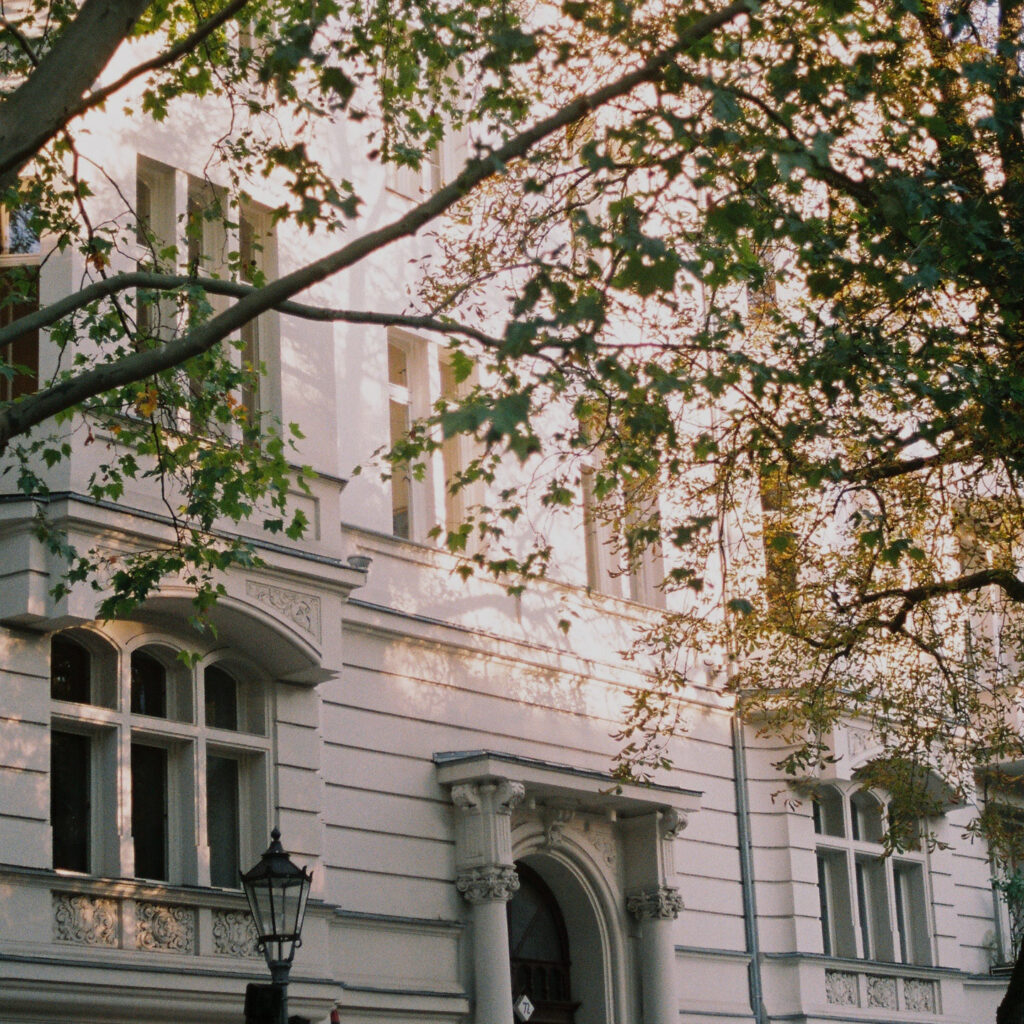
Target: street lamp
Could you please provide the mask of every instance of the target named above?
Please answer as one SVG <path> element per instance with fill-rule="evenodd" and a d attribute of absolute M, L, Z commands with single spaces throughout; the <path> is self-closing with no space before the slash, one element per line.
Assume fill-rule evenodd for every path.
<path fill-rule="evenodd" d="M 291 860 L 280 843 L 280 830 L 275 827 L 271 834 L 271 844 L 251 870 L 239 874 L 256 928 L 258 948 L 263 952 L 275 987 L 280 990 L 281 1024 L 287 1024 L 287 986 L 290 969 L 295 951 L 301 944 L 301 932 L 312 875 L 306 867 L 298 868 Z"/>

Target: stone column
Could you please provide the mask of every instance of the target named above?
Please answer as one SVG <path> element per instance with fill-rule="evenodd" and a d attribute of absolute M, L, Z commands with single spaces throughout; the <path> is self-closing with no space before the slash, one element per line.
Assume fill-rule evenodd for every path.
<path fill-rule="evenodd" d="M 456 887 L 472 907 L 475 1013 L 475 1024 L 513 1024 L 512 994 L 506 905 L 520 885 L 512 860 L 510 819 L 512 810 L 525 794 L 522 784 L 503 779 L 493 779 L 452 786 L 452 800 L 456 810 Z"/>
<path fill-rule="evenodd" d="M 643 1024 L 678 1024 L 679 1007 L 676 983 L 676 961 L 673 923 L 684 905 L 677 889 L 666 886 L 658 886 L 627 896 L 627 910 L 640 921 L 641 937 L 641 977 L 643 1012 Z"/>

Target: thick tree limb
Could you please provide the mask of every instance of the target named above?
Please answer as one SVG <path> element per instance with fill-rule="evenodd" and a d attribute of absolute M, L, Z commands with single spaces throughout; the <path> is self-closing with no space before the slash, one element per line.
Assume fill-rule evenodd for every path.
<path fill-rule="evenodd" d="M 78 14 L 30 76 L 0 107 L 0 190 L 15 184 L 19 172 L 34 155 L 68 123 L 83 96 L 92 85 L 152 0 L 85 0 Z"/>
<path fill-rule="evenodd" d="M 901 613 L 905 616 L 915 606 L 935 597 L 973 592 L 987 586 L 995 586 L 1003 590 L 1006 595 L 1016 601 L 1024 602 L 1024 582 L 1017 578 L 1010 570 L 991 568 L 949 579 L 938 580 L 914 587 L 900 588 L 889 588 L 864 594 L 853 603 L 861 608 L 888 599 L 896 599 L 902 602 Z"/>
<path fill-rule="evenodd" d="M 24 334 L 46 328 L 78 310 L 105 297 L 135 289 L 166 292 L 188 287 L 200 287 L 205 293 L 241 298 L 259 290 L 251 285 L 219 279 L 141 271 L 121 273 L 95 282 L 73 294 L 32 312 L 0 329 L 0 349 L 11 343 Z M 400 326 L 446 334 L 458 334 L 475 340 L 489 347 L 500 346 L 500 340 L 476 328 L 434 317 L 344 309 L 285 301 L 272 307 L 273 311 L 307 320 Z"/>
<path fill-rule="evenodd" d="M 469 161 L 455 180 L 390 224 L 368 233 L 341 248 L 241 298 L 234 306 L 162 347 L 134 353 L 112 363 L 100 365 L 40 391 L 0 411 L 0 452 L 13 438 L 40 423 L 95 396 L 174 367 L 206 351 L 262 313 L 272 309 L 310 287 L 357 263 L 400 239 L 411 236 L 454 205 L 479 184 L 502 171 L 508 163 L 523 157 L 539 142 L 643 84 L 656 80 L 688 47 L 748 12 L 757 0 L 735 0 L 717 12 L 695 20 L 681 32 L 673 44 L 652 55 L 638 67 L 600 88 L 578 97 L 486 155 Z M 108 0 L 86 0 L 87 5 Z"/>
<path fill-rule="evenodd" d="M 215 31 L 230 20 L 250 2 L 250 0 L 232 0 L 228 4 L 189 35 L 153 58 L 134 67 L 113 82 L 84 96 L 75 108 L 71 109 L 68 120 L 102 103 L 136 79 L 151 71 L 160 69 L 174 63 L 191 52 Z"/>

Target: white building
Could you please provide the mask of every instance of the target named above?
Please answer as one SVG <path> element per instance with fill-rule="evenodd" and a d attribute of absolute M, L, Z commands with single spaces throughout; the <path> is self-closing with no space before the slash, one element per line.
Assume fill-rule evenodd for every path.
<path fill-rule="evenodd" d="M 1006 981 L 989 973 L 1006 956 L 984 849 L 962 839 L 967 809 L 930 823 L 948 847 L 879 860 L 880 795 L 860 792 L 852 773 L 871 753 L 871 735 L 853 728 L 836 737 L 836 777 L 820 780 L 816 799 L 791 789 L 772 767 L 773 744 L 736 725 L 729 700 L 710 681 L 686 694 L 687 733 L 671 745 L 675 766 L 650 787 L 614 785 L 608 774 L 625 694 L 645 679 L 622 655 L 651 588 L 602 576 L 601 552 L 580 521 L 559 538 L 567 576 L 510 598 L 500 585 L 454 578 L 452 558 L 427 539 L 428 529 L 459 510 L 445 507 L 444 477 L 462 455 L 449 444 L 424 481 L 386 483 L 349 472 L 452 386 L 441 346 L 426 337 L 265 316 L 246 339 L 270 368 L 258 401 L 304 429 L 303 454 L 319 475 L 303 502 L 313 528 L 298 544 L 250 530 L 265 565 L 231 575 L 214 615 L 216 638 L 191 630 L 187 589 L 169 581 L 131 622 L 96 622 L 97 593 L 84 586 L 57 602 L 49 593 L 62 568 L 33 532 L 34 502 L 11 492 L 0 501 L 0 895 L 0 1020 L 8 1024 L 49 1021 L 102 1024 L 240 1022 L 246 982 L 265 981 L 236 874 L 257 860 L 275 823 L 295 861 L 313 868 L 315 886 L 291 983 L 291 1013 L 354 1022 L 511 1024 L 513 994 L 530 996 L 536 1024 L 719 1024 L 846 1021 L 952 1024 L 991 1020 Z M 158 232 L 174 233 L 178 215 L 202 196 L 202 168 L 185 129 L 97 119 L 81 147 L 102 161 Z M 115 506 L 89 501 L 84 483 L 109 443 L 66 428 L 74 456 L 53 470 L 46 510 L 79 544 L 123 552 L 168 537 L 167 515 L 153 489 L 138 481 Z M 391 253 L 314 294 L 334 306 L 368 306 L 404 291 L 407 262 Z M 412 186 L 355 165 L 336 139 L 334 170 L 355 180 L 375 219 L 399 213 Z M 251 206 L 243 230 L 261 234 L 267 273 L 282 273 L 327 244 L 284 229 L 272 237 L 263 207 Z M 40 283 L 43 302 L 70 290 L 84 270 L 67 254 L 49 260 Z M 96 207 L 116 212 L 113 190 L 96 181 Z M 37 356 L 44 376 L 57 357 L 43 342 Z"/>

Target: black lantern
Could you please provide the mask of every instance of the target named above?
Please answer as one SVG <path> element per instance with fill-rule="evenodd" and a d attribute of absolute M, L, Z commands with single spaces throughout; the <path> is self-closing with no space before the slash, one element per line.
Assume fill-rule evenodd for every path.
<path fill-rule="evenodd" d="M 275 827 L 271 834 L 272 842 L 259 861 L 250 871 L 241 873 L 240 877 L 256 927 L 258 944 L 266 959 L 274 983 L 283 987 L 287 985 L 288 975 L 295 951 L 301 944 L 301 932 L 312 876 L 307 868 L 294 865 L 280 843 L 280 831 Z"/>

